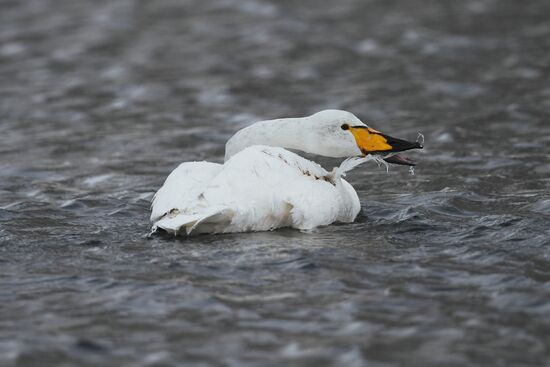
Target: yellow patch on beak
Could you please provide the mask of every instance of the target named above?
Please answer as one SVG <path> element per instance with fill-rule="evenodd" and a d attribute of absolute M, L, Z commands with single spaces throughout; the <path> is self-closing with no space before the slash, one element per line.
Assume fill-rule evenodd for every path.
<path fill-rule="evenodd" d="M 361 126 L 357 127 L 350 126 L 349 130 L 353 135 L 355 139 L 357 145 L 362 152 L 366 155 L 372 153 L 388 151 L 392 151 L 394 147 L 388 143 L 388 139 L 375 130 L 370 128 Z"/>

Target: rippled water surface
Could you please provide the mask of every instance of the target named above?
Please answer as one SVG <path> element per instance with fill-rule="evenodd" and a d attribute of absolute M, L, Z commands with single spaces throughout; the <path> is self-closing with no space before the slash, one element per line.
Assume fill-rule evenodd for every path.
<path fill-rule="evenodd" d="M 0 5 L 0 366 L 6 366 L 476 366 L 541 366 L 550 364 L 550 112 L 550 1 L 403 1 L 133 0 L 78 1 L 66 0 L 5 0 Z M 330 226 L 307 233 L 287 229 L 265 233 L 147 238 L 150 199 L 169 172 L 184 160 L 223 161 L 224 143 L 235 130 L 261 119 L 309 114 L 325 108 L 345 108 L 389 134 L 414 140 L 419 131 L 426 136 L 426 150 L 409 154 L 419 162 L 414 177 L 403 167 L 392 167 L 389 173 L 373 164 L 359 167 L 348 176 L 362 200 L 362 211 L 355 224 Z M 335 162 L 321 160 L 329 169 Z"/>

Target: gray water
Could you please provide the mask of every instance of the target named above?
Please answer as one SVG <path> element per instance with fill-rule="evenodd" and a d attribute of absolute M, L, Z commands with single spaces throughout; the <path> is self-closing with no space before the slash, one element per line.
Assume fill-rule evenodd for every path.
<path fill-rule="evenodd" d="M 0 366 L 539 366 L 550 365 L 550 112 L 550 1 L 404 1 L 132 0 L 2 0 L 0 6 Z M 171 170 L 184 160 L 223 161 L 224 141 L 238 129 L 260 119 L 305 115 L 327 108 L 345 108 L 389 135 L 415 140 L 419 131 L 426 136 L 426 149 L 408 154 L 419 163 L 413 177 L 404 167 L 392 167 L 388 173 L 374 164 L 363 165 L 347 176 L 361 197 L 362 212 L 354 224 L 328 226 L 308 233 L 287 229 L 264 233 L 147 238 L 150 199 Z"/>

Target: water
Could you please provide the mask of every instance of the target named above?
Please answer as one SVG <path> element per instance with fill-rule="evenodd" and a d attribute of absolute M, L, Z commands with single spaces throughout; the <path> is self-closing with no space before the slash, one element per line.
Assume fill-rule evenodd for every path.
<path fill-rule="evenodd" d="M 550 192 L 550 88 L 548 84 L 550 56 L 549 1 L 350 1 L 171 0 L 144 2 L 133 0 L 83 1 L 3 0 L 0 15 L 0 366 L 399 366 L 540 366 L 550 364 Z M 419 163 L 413 176 L 403 167 L 392 167 L 389 172 L 371 162 L 347 175 L 362 200 L 362 212 L 355 224 L 330 226 L 307 233 L 287 229 L 266 233 L 147 239 L 150 198 L 170 171 L 183 160 L 223 160 L 224 141 L 236 130 L 259 119 L 305 115 L 326 108 L 346 108 L 386 133 L 413 140 L 419 131 L 425 135 L 425 150 L 408 154 Z M 330 170 L 334 162 L 321 160 Z"/>

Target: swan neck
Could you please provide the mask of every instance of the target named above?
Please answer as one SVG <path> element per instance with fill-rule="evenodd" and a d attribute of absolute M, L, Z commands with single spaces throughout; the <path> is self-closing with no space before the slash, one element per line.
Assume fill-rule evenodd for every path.
<path fill-rule="evenodd" d="M 307 118 L 290 118 L 286 119 L 271 120 L 258 122 L 239 131 L 229 139 L 226 145 L 225 158 L 226 161 L 235 154 L 250 146 L 257 145 L 264 145 L 289 149 L 296 149 L 308 152 L 307 137 L 304 133 L 310 130 L 309 127 L 310 124 Z"/>

